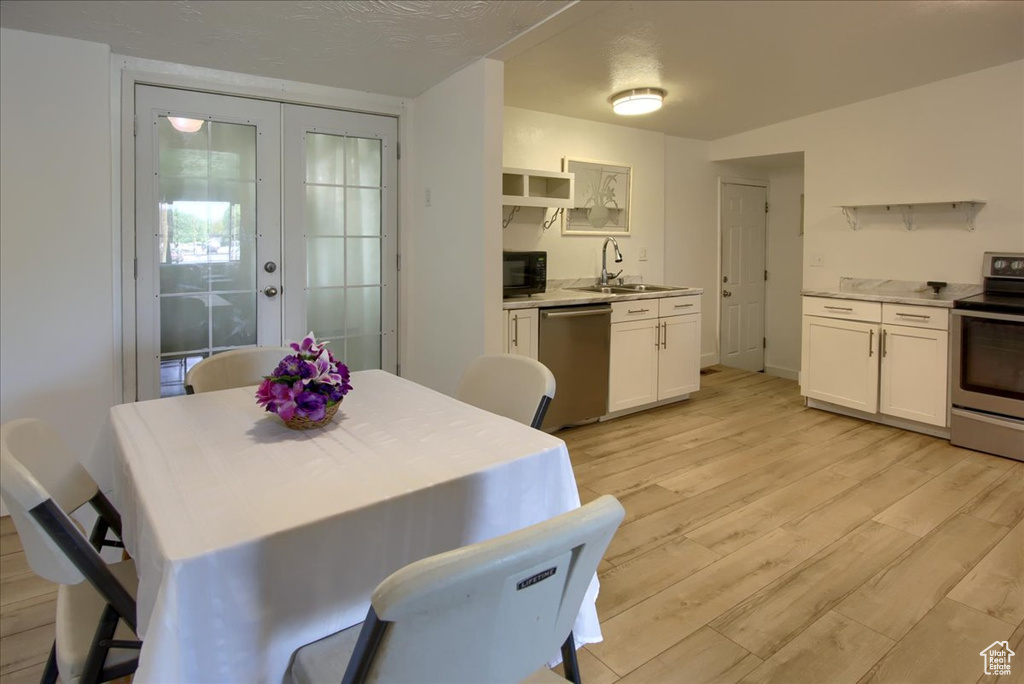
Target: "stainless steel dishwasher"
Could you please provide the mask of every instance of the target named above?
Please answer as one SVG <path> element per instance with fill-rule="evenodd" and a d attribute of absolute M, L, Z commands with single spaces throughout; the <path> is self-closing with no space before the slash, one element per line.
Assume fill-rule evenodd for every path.
<path fill-rule="evenodd" d="M 599 417 L 607 412 L 611 308 L 610 304 L 541 308 L 540 313 L 538 359 L 554 373 L 556 381 L 555 396 L 548 409 L 542 428 L 550 429 L 578 423 Z"/>

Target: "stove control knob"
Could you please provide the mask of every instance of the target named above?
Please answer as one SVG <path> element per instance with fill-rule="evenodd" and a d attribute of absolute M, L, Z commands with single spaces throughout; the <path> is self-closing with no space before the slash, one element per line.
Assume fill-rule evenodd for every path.
<path fill-rule="evenodd" d="M 998 271 L 1002 271 L 1007 266 L 1007 262 L 1002 259 L 996 259 L 993 264 L 994 269 Z"/>
<path fill-rule="evenodd" d="M 1024 270 L 1024 260 L 1017 260 L 1011 263 L 1011 268 L 1016 271 Z"/>

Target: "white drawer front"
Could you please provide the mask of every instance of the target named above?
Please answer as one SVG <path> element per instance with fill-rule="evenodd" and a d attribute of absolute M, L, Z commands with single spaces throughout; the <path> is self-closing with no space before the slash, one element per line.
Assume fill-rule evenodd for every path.
<path fill-rule="evenodd" d="M 882 310 L 882 319 L 883 323 L 942 330 L 948 330 L 949 310 L 945 308 L 884 303 Z"/>
<path fill-rule="evenodd" d="M 659 316 L 663 317 L 686 314 L 700 313 L 701 309 L 701 297 L 697 295 L 686 296 L 668 297 L 657 300 L 659 304 Z"/>
<path fill-rule="evenodd" d="M 635 320 L 642 320 L 650 318 L 657 318 L 659 314 L 659 300 L 655 299 L 645 299 L 641 300 L 637 300 L 617 302 L 612 302 L 612 323 Z"/>
<path fill-rule="evenodd" d="M 865 301 L 845 299 L 803 296 L 803 314 L 869 322 L 881 322 L 881 303 Z"/>

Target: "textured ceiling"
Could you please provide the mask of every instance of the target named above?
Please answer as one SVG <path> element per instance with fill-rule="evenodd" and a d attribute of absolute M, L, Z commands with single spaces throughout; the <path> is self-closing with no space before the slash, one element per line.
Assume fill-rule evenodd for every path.
<path fill-rule="evenodd" d="M 542 42 L 532 41 L 530 49 L 511 54 L 505 69 L 505 105 L 664 132 L 687 138 L 713 139 L 1024 58 L 1024 2 L 946 1 L 759 2 L 737 0 L 729 2 L 586 2 L 569 9 L 557 18 L 564 22 L 587 5 L 587 15 Z M 608 97 L 626 88 L 659 86 L 669 91 L 664 109 L 652 115 L 622 118 L 611 113 Z"/>
<path fill-rule="evenodd" d="M 0 1 L 0 26 L 106 43 L 118 54 L 407 97 L 415 96 L 569 4 L 568 0 L 530 0 L 497 2 L 415 1 L 156 1 L 140 2 L 90 1 Z"/>

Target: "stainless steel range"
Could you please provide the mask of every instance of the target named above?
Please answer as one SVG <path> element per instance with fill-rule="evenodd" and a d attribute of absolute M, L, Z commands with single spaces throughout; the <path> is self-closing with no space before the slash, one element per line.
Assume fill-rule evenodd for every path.
<path fill-rule="evenodd" d="M 951 326 L 952 374 L 951 440 L 953 444 L 1024 461 L 1024 253 L 984 253 L 984 293 L 955 302 Z"/>

